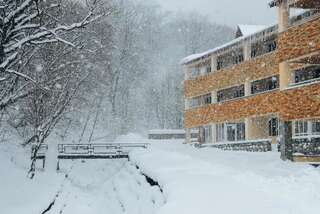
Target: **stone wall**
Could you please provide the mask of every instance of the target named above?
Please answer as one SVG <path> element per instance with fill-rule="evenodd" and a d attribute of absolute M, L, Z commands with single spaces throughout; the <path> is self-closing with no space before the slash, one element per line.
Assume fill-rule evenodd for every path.
<path fill-rule="evenodd" d="M 289 60 L 303 56 L 320 50 L 320 17 L 319 17 L 300 25 L 294 26 L 279 35 L 278 45 L 279 49 L 278 53 L 279 61 L 281 62 Z"/>
<path fill-rule="evenodd" d="M 292 146 L 293 148 L 293 154 L 298 153 L 300 153 L 304 155 L 320 155 L 320 138 L 312 138 L 310 139 L 297 139 L 293 140 Z"/>
<path fill-rule="evenodd" d="M 220 149 L 226 151 L 237 151 L 256 152 L 268 152 L 272 150 L 271 141 L 256 141 L 258 142 L 236 143 L 217 144 L 205 145 L 200 145 L 200 148 L 207 148 L 207 147 Z"/>
<path fill-rule="evenodd" d="M 192 128 L 207 124 L 228 121 L 234 121 L 253 116 L 260 116 L 273 113 L 278 113 L 281 119 L 286 120 L 293 120 L 298 119 L 320 117 L 320 83 L 309 85 L 282 91 L 278 90 L 271 92 L 247 97 L 221 103 L 214 104 L 185 111 L 185 128 Z"/>

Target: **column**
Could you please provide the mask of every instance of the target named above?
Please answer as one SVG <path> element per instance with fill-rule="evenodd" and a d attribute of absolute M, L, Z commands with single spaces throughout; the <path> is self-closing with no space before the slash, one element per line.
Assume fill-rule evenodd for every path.
<path fill-rule="evenodd" d="M 245 96 L 247 96 L 251 95 L 251 81 L 248 79 L 246 79 L 245 84 Z"/>
<path fill-rule="evenodd" d="M 250 118 L 245 118 L 245 136 L 246 140 L 251 140 L 253 139 L 252 126 L 252 119 Z"/>
<path fill-rule="evenodd" d="M 292 160 L 292 122 L 290 121 L 281 121 L 280 124 L 280 143 L 281 159 L 285 161 L 286 160 Z"/>
<path fill-rule="evenodd" d="M 186 128 L 185 131 L 186 136 L 185 134 L 186 138 L 185 136 L 186 139 L 186 143 L 188 144 L 191 144 L 191 129 Z"/>
<path fill-rule="evenodd" d="M 244 54 L 244 60 L 249 60 L 251 57 L 251 43 L 248 41 L 247 40 L 244 44 L 243 50 Z"/>
<path fill-rule="evenodd" d="M 283 62 L 279 63 L 279 78 L 280 86 L 280 90 L 282 90 L 288 87 L 291 82 L 292 76 L 291 78 L 291 73 L 289 67 L 289 63 L 287 62 Z"/>
<path fill-rule="evenodd" d="M 211 92 L 211 96 L 212 102 L 213 104 L 218 102 L 217 95 L 217 91 L 213 91 Z"/>
<path fill-rule="evenodd" d="M 279 33 L 283 32 L 287 30 L 289 26 L 289 21 L 290 11 L 289 6 L 287 0 L 283 0 L 279 6 L 279 7 L 278 11 Z M 288 87 L 291 81 L 291 76 L 288 62 L 280 62 L 279 66 L 280 82 L 280 90 L 282 90 Z"/>
<path fill-rule="evenodd" d="M 216 72 L 217 70 L 217 55 L 213 55 L 211 58 L 211 68 L 212 72 Z"/>
<path fill-rule="evenodd" d="M 290 9 L 287 0 L 282 0 L 282 1 L 279 6 L 278 11 L 279 33 L 283 32 L 283 31 L 287 30 L 287 29 L 289 25 Z"/>
<path fill-rule="evenodd" d="M 213 143 L 217 143 L 217 139 L 216 135 L 217 133 L 216 128 L 216 124 L 212 124 L 212 141 Z"/>

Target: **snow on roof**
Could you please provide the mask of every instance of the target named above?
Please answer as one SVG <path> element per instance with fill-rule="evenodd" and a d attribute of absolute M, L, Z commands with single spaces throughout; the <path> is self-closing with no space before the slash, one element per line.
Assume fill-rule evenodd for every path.
<path fill-rule="evenodd" d="M 199 53 L 188 56 L 182 59 L 180 62 L 181 65 L 187 64 L 195 60 L 205 57 L 209 56 L 209 55 L 229 46 L 235 44 L 240 41 L 252 35 L 262 31 L 266 29 L 271 26 L 253 25 L 239 25 L 238 27 L 242 26 L 242 27 L 244 31 L 243 36 L 237 38 L 220 46 L 210 50 L 206 51 L 202 53 Z"/>
<path fill-rule="evenodd" d="M 213 49 L 211 49 L 205 52 L 191 55 L 185 58 L 180 61 L 180 64 L 187 64 L 197 59 L 208 56 L 213 53 L 219 50 L 229 46 L 238 42 L 245 38 L 242 36 L 222 45 Z"/>
<path fill-rule="evenodd" d="M 267 26 L 263 25 L 238 25 L 238 28 L 241 32 L 243 36 L 248 36 L 254 34 L 267 28 Z"/>

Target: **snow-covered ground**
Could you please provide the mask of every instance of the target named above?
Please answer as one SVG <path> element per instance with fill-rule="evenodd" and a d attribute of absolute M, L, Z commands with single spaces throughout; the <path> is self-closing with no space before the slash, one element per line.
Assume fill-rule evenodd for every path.
<path fill-rule="evenodd" d="M 157 212 L 160 214 L 174 214 L 178 213 L 189 214 L 199 213 L 204 214 L 220 213 L 227 214 L 258 214 L 290 214 L 318 214 L 320 209 L 320 168 L 316 168 L 303 164 L 297 164 L 281 161 L 277 152 L 264 153 L 224 152 L 210 148 L 204 149 L 195 149 L 187 145 L 182 145 L 181 142 L 154 142 L 148 151 L 144 150 L 137 150 L 131 153 L 131 160 L 137 164 L 142 171 L 158 181 L 164 191 L 167 203 Z"/>
<path fill-rule="evenodd" d="M 131 135 L 119 137 L 115 142 L 128 143 L 150 143 L 150 149 L 138 149 L 130 153 L 130 162 L 123 160 L 105 160 L 65 161 L 60 162 L 61 171 L 56 173 L 56 148 L 51 146 L 48 154 L 49 158 L 46 170 L 38 172 L 35 178 L 31 180 L 26 177 L 30 156 L 29 152 L 14 144 L 0 143 L 0 214 L 40 214 L 54 201 L 53 205 L 48 214 L 124 214 L 176 214 L 180 213 L 187 214 L 195 213 L 204 214 L 208 213 L 237 214 L 290 214 L 318 214 L 320 209 L 320 168 L 316 168 L 302 164 L 296 164 L 280 161 L 278 153 L 263 153 L 223 152 L 211 148 L 201 149 L 196 149 L 177 140 L 165 141 L 150 141 L 132 133 Z M 157 186 L 150 186 L 141 172 L 145 173 L 160 184 L 163 194 Z M 139 171 L 134 165 L 139 165 Z"/>
<path fill-rule="evenodd" d="M 34 179 L 30 180 L 27 175 L 30 153 L 17 145 L 4 143 L 0 147 L 0 214 L 40 214 L 49 207 L 52 202 L 55 202 L 47 213 L 49 214 L 127 214 L 151 214 L 156 212 L 164 203 L 164 197 L 158 186 L 151 186 L 137 168 L 125 159 L 119 160 L 94 160 L 76 161 L 66 160 L 60 161 L 60 172 L 56 173 L 56 149 L 54 145 L 49 153 L 49 159 L 45 171 L 38 171 Z"/>

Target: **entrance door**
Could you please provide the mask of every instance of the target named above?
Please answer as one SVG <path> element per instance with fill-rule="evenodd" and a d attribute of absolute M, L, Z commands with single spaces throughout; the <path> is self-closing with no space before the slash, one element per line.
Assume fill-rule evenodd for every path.
<path fill-rule="evenodd" d="M 237 130 L 236 132 L 237 128 L 236 124 L 227 124 L 227 141 L 231 141 L 232 142 L 236 141 L 237 137 L 236 138 Z"/>

